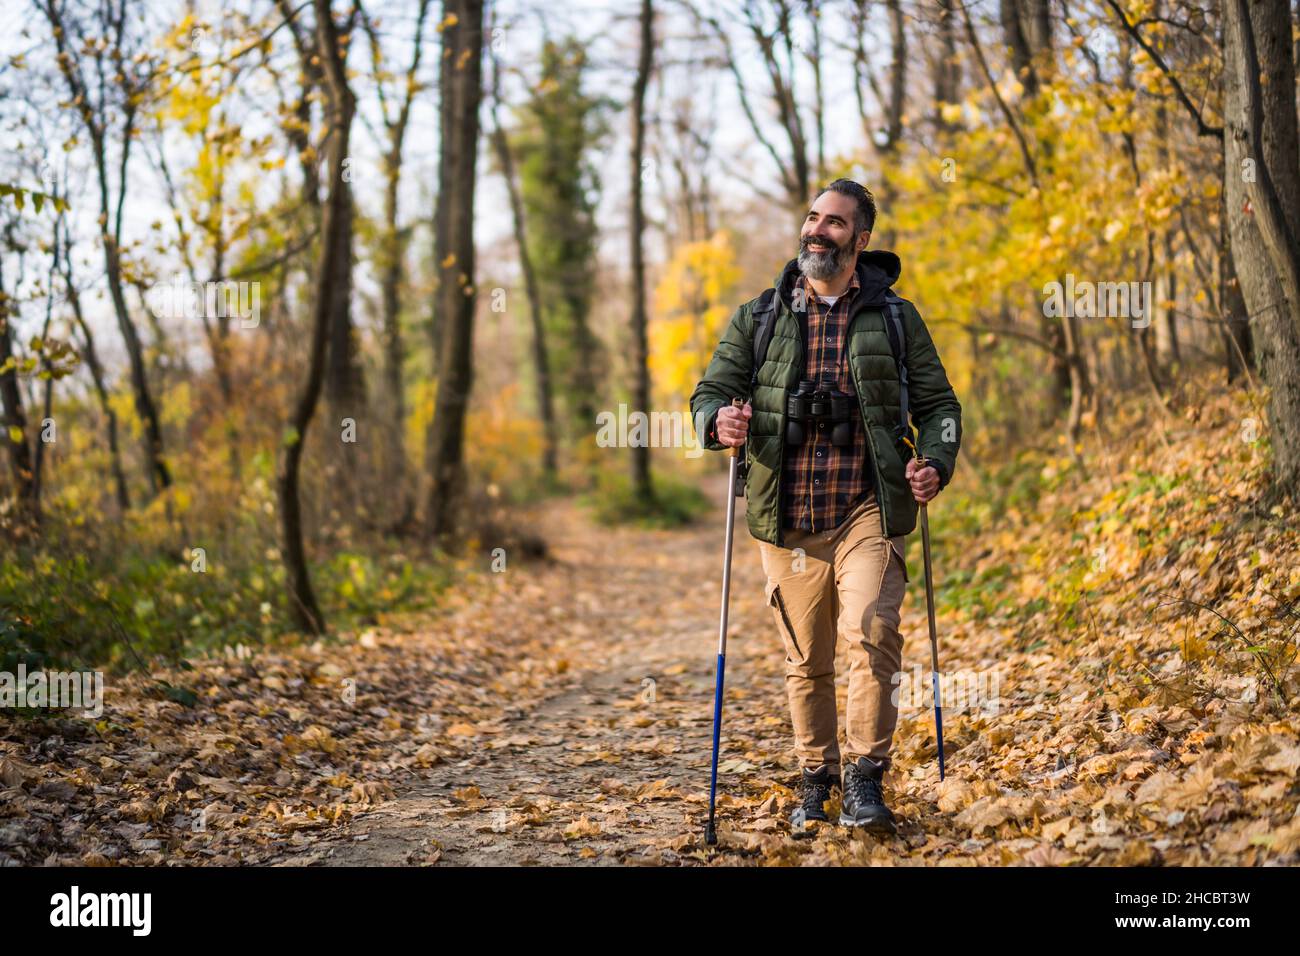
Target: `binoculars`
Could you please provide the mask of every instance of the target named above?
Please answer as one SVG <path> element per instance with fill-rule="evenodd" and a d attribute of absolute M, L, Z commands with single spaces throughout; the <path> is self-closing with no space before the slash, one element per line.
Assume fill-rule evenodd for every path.
<path fill-rule="evenodd" d="M 802 444 L 812 433 L 825 426 L 830 426 L 832 446 L 845 447 L 852 445 L 852 417 L 857 409 L 856 397 L 825 386 L 820 387 L 811 380 L 801 380 L 795 392 L 788 395 L 786 439 L 787 444 Z"/>

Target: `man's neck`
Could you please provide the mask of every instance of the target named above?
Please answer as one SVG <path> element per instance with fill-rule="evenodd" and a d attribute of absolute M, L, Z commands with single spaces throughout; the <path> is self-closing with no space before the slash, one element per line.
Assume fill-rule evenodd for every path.
<path fill-rule="evenodd" d="M 853 263 L 839 274 L 825 280 L 820 280 L 805 276 L 814 293 L 820 297 L 837 297 L 841 295 L 847 290 L 856 265 L 856 256 Z"/>

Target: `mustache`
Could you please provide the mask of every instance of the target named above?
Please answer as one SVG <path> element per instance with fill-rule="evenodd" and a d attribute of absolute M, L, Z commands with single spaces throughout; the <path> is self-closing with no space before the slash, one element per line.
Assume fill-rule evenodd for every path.
<path fill-rule="evenodd" d="M 815 254 L 825 254 L 838 253 L 843 248 L 837 245 L 831 240 L 811 236 L 801 238 L 800 245 L 801 250 Z M 825 247 L 823 250 L 815 250 L 811 247 L 814 242 Z"/>

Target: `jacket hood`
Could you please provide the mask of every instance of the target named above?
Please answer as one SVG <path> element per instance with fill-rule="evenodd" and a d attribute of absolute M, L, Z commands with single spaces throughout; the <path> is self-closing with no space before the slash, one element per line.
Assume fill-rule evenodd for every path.
<path fill-rule="evenodd" d="M 855 270 L 859 283 L 858 304 L 869 307 L 883 305 L 886 293 L 898 279 L 901 271 L 901 261 L 894 252 L 881 250 L 864 250 L 858 254 Z M 787 263 L 774 284 L 780 298 L 787 308 L 791 308 L 791 299 L 794 285 L 801 273 L 797 257 Z"/>

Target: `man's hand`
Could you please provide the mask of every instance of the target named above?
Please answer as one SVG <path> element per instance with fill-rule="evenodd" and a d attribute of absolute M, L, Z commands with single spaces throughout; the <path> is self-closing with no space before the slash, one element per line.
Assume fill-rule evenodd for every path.
<path fill-rule="evenodd" d="M 919 504 L 925 504 L 936 496 L 939 490 L 940 479 L 937 471 L 934 467 L 922 463 L 915 458 L 909 458 L 906 465 L 905 475 L 909 482 L 915 499 Z"/>
<path fill-rule="evenodd" d="M 752 407 L 748 403 L 740 407 L 726 405 L 719 409 L 716 419 L 716 431 L 719 442 L 727 447 L 739 447 L 747 440 L 748 422 L 752 415 Z"/>

